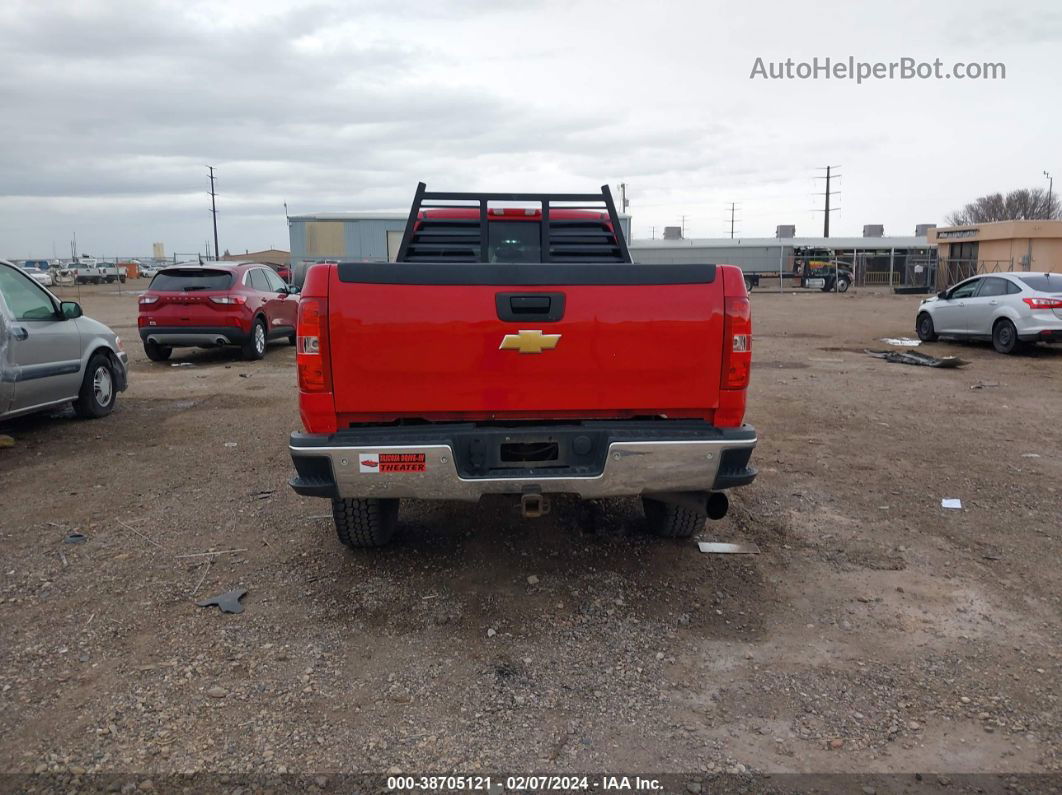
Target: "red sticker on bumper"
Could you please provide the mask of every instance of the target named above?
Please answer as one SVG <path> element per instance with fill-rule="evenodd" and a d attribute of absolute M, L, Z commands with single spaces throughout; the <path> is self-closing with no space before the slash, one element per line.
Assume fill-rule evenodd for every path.
<path fill-rule="evenodd" d="M 359 454 L 359 473 L 393 473 L 424 472 L 426 468 L 426 455 L 418 453 L 404 453 L 400 454 Z"/>

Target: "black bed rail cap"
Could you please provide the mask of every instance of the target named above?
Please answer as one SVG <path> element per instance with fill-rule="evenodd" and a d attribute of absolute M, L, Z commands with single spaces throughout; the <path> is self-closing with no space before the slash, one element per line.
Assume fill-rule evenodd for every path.
<path fill-rule="evenodd" d="M 716 264 L 653 264 L 608 262 L 544 263 L 491 263 L 438 261 L 407 263 L 372 263 L 348 262 L 337 265 L 340 282 L 363 284 L 527 286 L 611 285 L 615 286 L 701 284 L 715 282 Z"/>

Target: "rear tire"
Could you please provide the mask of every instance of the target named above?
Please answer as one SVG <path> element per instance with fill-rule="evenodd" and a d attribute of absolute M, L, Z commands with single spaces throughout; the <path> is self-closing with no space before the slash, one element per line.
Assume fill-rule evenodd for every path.
<path fill-rule="evenodd" d="M 744 281 L 745 286 L 748 293 L 752 293 L 751 292 L 754 286 L 752 280 L 746 277 Z"/>
<path fill-rule="evenodd" d="M 171 346 L 160 345 L 151 341 L 149 341 L 144 344 L 145 353 L 150 360 L 156 362 L 160 362 L 168 360 L 173 350 Z"/>
<path fill-rule="evenodd" d="M 105 353 L 97 353 L 90 358 L 78 397 L 73 406 L 78 417 L 89 419 L 99 418 L 110 414 L 114 407 L 117 396 L 117 379 L 110 359 Z"/>
<path fill-rule="evenodd" d="M 850 283 L 847 279 L 840 279 L 837 283 L 837 292 L 844 293 L 849 289 Z"/>
<path fill-rule="evenodd" d="M 263 358 L 266 352 L 267 342 L 266 326 L 263 319 L 259 318 L 255 320 L 248 338 L 243 344 L 242 349 L 243 358 L 246 360 L 259 360 Z"/>
<path fill-rule="evenodd" d="M 1004 354 L 1012 354 L 1019 350 L 1021 346 L 1014 323 L 1007 319 L 999 319 L 993 327 L 992 340 L 993 346 L 997 352 Z"/>
<path fill-rule="evenodd" d="M 290 345 L 295 346 L 297 345 L 297 335 L 294 333 L 288 335 L 288 341 Z"/>
<path fill-rule="evenodd" d="M 924 342 L 935 342 L 938 338 L 935 329 L 932 317 L 927 312 L 919 313 L 916 323 L 916 330 L 918 338 Z"/>
<path fill-rule="evenodd" d="M 648 498 L 643 498 L 643 508 L 650 532 L 658 537 L 667 538 L 688 538 L 703 529 L 706 518 L 704 514 L 686 507 Z"/>
<path fill-rule="evenodd" d="M 383 546 L 390 542 L 394 534 L 397 523 L 399 499 L 332 499 L 332 509 L 335 526 L 339 540 L 346 546 L 354 549 Z"/>

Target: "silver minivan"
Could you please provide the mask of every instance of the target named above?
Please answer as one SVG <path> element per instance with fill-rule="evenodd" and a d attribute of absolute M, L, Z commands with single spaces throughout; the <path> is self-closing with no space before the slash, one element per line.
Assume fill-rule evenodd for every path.
<path fill-rule="evenodd" d="M 83 315 L 79 303 L 61 300 L 9 262 L 0 260 L 0 420 L 72 403 L 76 413 L 81 417 L 92 418 L 105 416 L 113 410 L 118 393 L 127 387 L 128 359 L 119 337 L 107 326 Z"/>

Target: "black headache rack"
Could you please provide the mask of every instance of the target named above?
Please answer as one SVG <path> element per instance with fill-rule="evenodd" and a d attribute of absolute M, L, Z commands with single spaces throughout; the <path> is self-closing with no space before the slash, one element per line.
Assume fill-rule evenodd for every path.
<path fill-rule="evenodd" d="M 603 185 L 599 194 L 435 192 L 427 192 L 425 183 L 419 182 L 397 257 L 397 262 L 468 263 L 489 263 L 490 223 L 509 219 L 506 215 L 491 216 L 489 202 L 538 205 L 540 212 L 541 262 L 590 263 L 631 263 L 630 256 L 609 187 Z M 458 218 L 433 217 L 422 212 L 429 209 L 448 210 L 458 209 L 478 211 L 478 217 Z M 551 215 L 551 210 L 572 210 L 597 211 L 599 218 L 559 218 Z"/>

